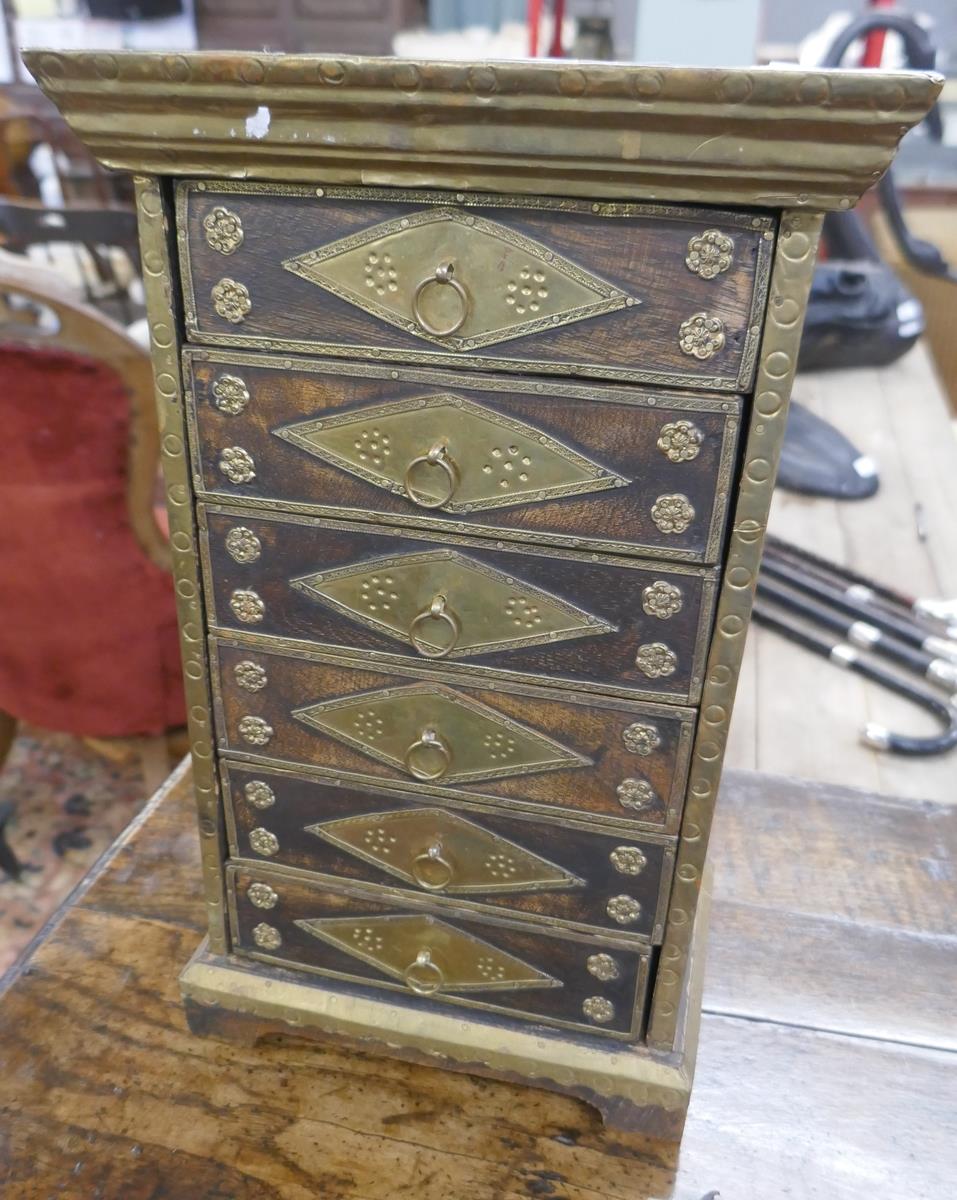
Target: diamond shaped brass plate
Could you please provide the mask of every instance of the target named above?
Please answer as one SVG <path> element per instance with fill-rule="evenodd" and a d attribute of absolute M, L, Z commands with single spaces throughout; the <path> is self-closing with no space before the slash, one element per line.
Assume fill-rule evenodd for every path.
<path fill-rule="evenodd" d="M 452 208 L 437 208 L 386 221 L 284 262 L 283 267 L 388 323 L 435 344 L 458 350 L 472 350 L 618 310 L 639 301 L 544 245 L 498 222 Z M 450 265 L 454 286 L 443 286 L 442 268 Z"/>
<path fill-rule="evenodd" d="M 389 556 L 292 580 L 293 587 L 370 628 L 417 647 L 426 657 L 456 658 L 617 631 L 616 627 L 547 592 L 451 550 L 439 550 Z"/>
<path fill-rule="evenodd" d="M 583 880 L 540 856 L 486 830 L 459 815 L 435 807 L 407 811 L 371 813 L 307 826 L 305 830 L 409 883 L 430 891 L 446 894 L 503 893 L 585 886 Z"/>
<path fill-rule="evenodd" d="M 415 992 L 423 995 L 441 991 L 474 992 L 563 986 L 559 980 L 486 942 L 431 916 L 398 914 L 388 916 L 308 919 L 295 921 L 297 926 L 328 944 L 405 983 Z"/>
<path fill-rule="evenodd" d="M 460 693 L 439 684 L 419 683 L 321 702 L 295 711 L 295 718 L 412 777 L 441 783 L 461 783 L 591 765 L 590 759 Z"/>
<path fill-rule="evenodd" d="M 596 463 L 533 427 L 454 394 L 439 394 L 368 407 L 340 415 L 301 422 L 274 430 L 275 435 L 338 467 L 397 494 L 405 494 L 405 480 L 411 464 L 423 458 L 435 444 L 441 444 L 455 467 L 457 481 L 449 493 L 444 472 L 420 466 L 415 475 L 415 490 L 427 499 L 431 495 L 446 512 L 467 512 L 587 493 L 626 485 L 631 481 Z"/>

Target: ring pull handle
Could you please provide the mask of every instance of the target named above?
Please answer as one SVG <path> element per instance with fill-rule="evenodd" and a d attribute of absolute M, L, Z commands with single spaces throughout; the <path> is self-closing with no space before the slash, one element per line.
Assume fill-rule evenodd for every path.
<path fill-rule="evenodd" d="M 408 966 L 404 973 L 404 979 L 409 988 L 418 994 L 429 995 L 439 990 L 445 982 L 444 974 L 438 966 L 432 959 L 430 950 L 426 948 L 419 951 L 413 963 Z"/>
<path fill-rule="evenodd" d="M 415 880 L 422 888 L 432 891 L 442 891 L 451 883 L 454 873 L 453 865 L 443 856 L 441 842 L 435 841 L 423 852 L 416 856 L 412 863 L 411 871 Z"/>
<path fill-rule="evenodd" d="M 450 261 L 442 263 L 436 267 L 433 273 L 419 282 L 414 291 L 412 301 L 412 314 L 419 326 L 429 334 L 439 337 L 449 337 L 458 331 L 464 323 L 469 313 L 471 304 L 469 294 L 460 282 L 454 277 L 454 264 Z M 460 301 L 461 309 L 458 319 L 446 328 L 441 329 L 431 324 L 420 311 L 419 305 L 423 292 L 432 284 L 451 287 Z"/>
<path fill-rule="evenodd" d="M 444 442 L 437 442 L 430 449 L 427 454 L 418 456 L 409 463 L 403 479 L 403 486 L 406 496 L 419 507 L 429 509 L 441 508 L 451 500 L 460 482 L 458 467 L 450 455 Z M 423 465 L 433 468 L 438 468 L 445 474 L 445 488 L 438 498 L 431 498 L 415 491 L 412 476 L 416 469 Z"/>
<path fill-rule="evenodd" d="M 452 752 L 448 745 L 433 728 L 425 728 L 419 738 L 410 745 L 404 757 L 404 763 L 408 772 L 419 780 L 428 781 L 438 780 L 447 773 L 452 763 Z M 425 754 L 438 754 L 441 760 L 437 769 L 430 770 L 422 764 L 421 760 Z"/>
<path fill-rule="evenodd" d="M 408 636 L 416 650 L 424 657 L 436 659 L 446 657 L 455 647 L 461 632 L 461 624 L 457 615 L 448 605 L 446 597 L 441 594 L 435 594 L 428 608 L 421 611 L 414 617 L 409 627 Z M 452 634 L 446 645 L 436 648 L 423 641 L 419 632 L 420 626 L 423 626 L 430 621 L 444 622 Z"/>

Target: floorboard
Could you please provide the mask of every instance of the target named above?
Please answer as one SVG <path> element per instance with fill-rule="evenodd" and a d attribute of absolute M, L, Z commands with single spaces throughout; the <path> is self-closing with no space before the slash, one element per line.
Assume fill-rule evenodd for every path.
<path fill-rule="evenodd" d="M 920 344 L 899 362 L 885 369 L 818 373 L 797 378 L 794 397 L 833 423 L 878 464 L 882 483 L 877 495 L 868 501 L 842 503 L 776 492 L 769 525 L 773 532 L 847 564 L 868 575 L 922 595 L 957 596 L 957 437 L 926 349 Z M 928 734 L 939 728 L 934 719 L 907 701 L 798 648 L 763 628 L 751 629 L 727 757 L 728 765 L 871 789 L 907 798 L 957 803 L 957 751 L 939 758 L 902 758 L 875 752 L 859 743 L 859 732 L 868 721 L 877 721 L 903 733 Z"/>

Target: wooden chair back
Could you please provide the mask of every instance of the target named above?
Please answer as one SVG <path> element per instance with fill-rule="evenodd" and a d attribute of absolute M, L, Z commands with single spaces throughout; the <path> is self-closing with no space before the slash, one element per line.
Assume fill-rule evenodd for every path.
<path fill-rule="evenodd" d="M 120 326 L 91 307 L 75 299 L 70 288 L 51 271 L 38 267 L 23 257 L 0 251 L 0 345 L 15 344 L 67 351 L 108 363 L 121 378 L 130 399 L 127 471 L 127 512 L 130 526 L 143 552 L 160 568 L 170 570 L 170 548 L 155 518 L 159 439 L 149 354 Z"/>

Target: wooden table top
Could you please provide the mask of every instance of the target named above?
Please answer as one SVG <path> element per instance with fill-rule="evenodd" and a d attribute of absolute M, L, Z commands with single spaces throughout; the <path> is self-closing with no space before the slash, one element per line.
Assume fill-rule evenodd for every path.
<path fill-rule="evenodd" d="M 955 810 L 750 773 L 729 773 L 723 786 L 713 853 L 716 876 L 708 977 L 696 1086 L 679 1160 L 658 1142 L 625 1146 L 605 1135 L 593 1111 L 571 1098 L 315 1045 L 290 1036 L 251 1048 L 192 1037 L 185 1026 L 176 977 L 200 939 L 203 918 L 188 772 L 184 765 L 155 797 L 45 932 L 0 995 L 0 1194 L 7 1200 L 441 1200 L 695 1200 L 717 1191 L 724 1200 L 940 1200 L 957 1168 L 957 1033 L 952 1010 L 957 988 Z"/>

